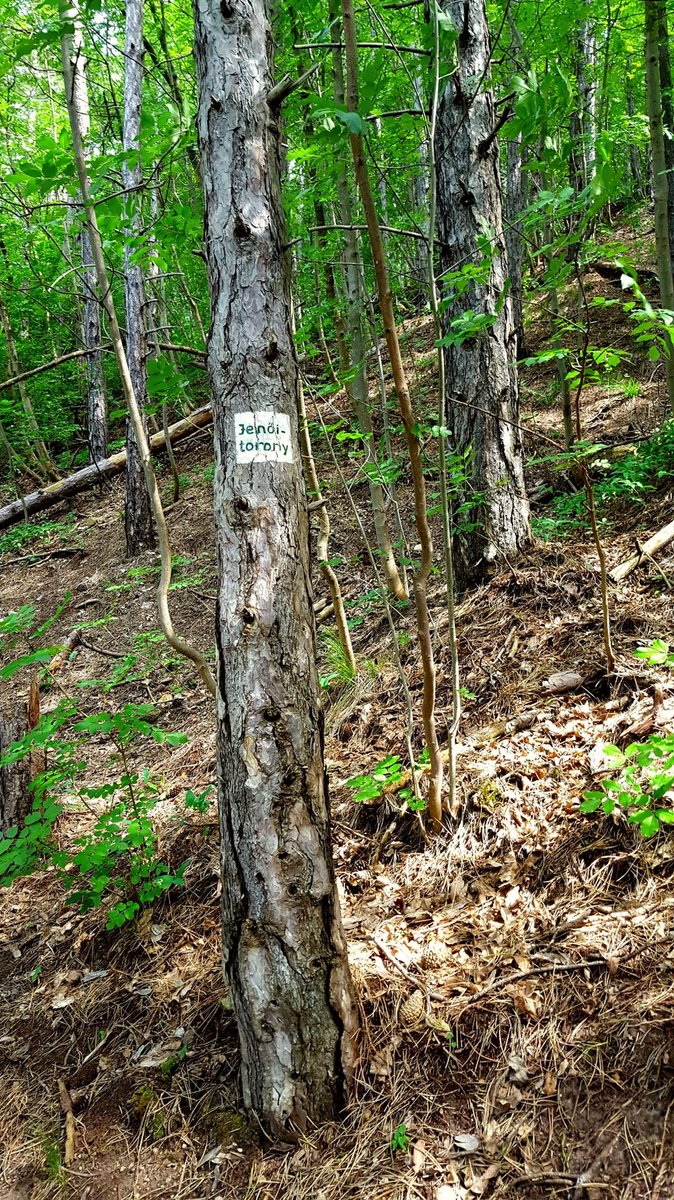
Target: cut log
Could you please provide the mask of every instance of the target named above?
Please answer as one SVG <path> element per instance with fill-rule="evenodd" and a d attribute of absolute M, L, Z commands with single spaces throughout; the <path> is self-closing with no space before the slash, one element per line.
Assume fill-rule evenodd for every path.
<path fill-rule="evenodd" d="M 624 579 L 635 569 L 644 562 L 650 559 L 660 550 L 674 540 L 674 521 L 671 521 L 643 544 L 636 553 L 610 571 L 609 576 L 613 582 L 619 582 Z"/>
<path fill-rule="evenodd" d="M 6 528 L 32 514 L 42 511 L 123 471 L 126 464 L 126 450 L 113 454 L 108 458 L 89 465 L 69 477 L 44 487 L 26 496 L 0 508 L 0 529 Z M 206 405 L 170 426 L 168 431 L 172 445 L 186 437 L 196 430 L 212 423 L 212 409 Z M 151 450 L 161 450 L 166 443 L 163 431 L 151 436 L 150 444 Z"/>

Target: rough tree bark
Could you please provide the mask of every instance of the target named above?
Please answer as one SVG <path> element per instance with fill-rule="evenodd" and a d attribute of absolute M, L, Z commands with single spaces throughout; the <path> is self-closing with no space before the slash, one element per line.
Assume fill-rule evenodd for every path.
<path fill-rule="evenodd" d="M 107 456 L 107 406 L 102 362 L 100 309 L 97 292 L 96 277 L 89 231 L 85 219 L 81 233 L 81 244 L 83 299 L 81 307 L 82 337 L 84 348 L 92 352 L 87 355 L 85 367 L 86 379 L 87 435 L 90 461 L 94 462 Z M 71 0 L 71 11 L 73 19 L 72 47 L 73 51 L 73 100 L 78 119 L 82 141 L 85 146 L 90 130 L 90 113 L 83 34 L 79 17 L 79 6 L 76 0 Z"/>
<path fill-rule="evenodd" d="M 138 262 L 134 242 L 141 230 L 141 210 L 140 189 L 143 183 L 140 144 L 143 73 L 143 0 L 127 0 L 125 43 L 123 147 L 125 154 L 122 175 L 125 192 L 125 210 L 126 222 L 124 256 L 126 324 L 126 353 L 133 389 L 147 435 L 147 421 L 145 415 L 147 384 L 147 341 L 145 329 L 145 293 L 142 265 Z M 127 460 L 125 514 L 125 530 L 128 555 L 134 556 L 155 544 L 150 500 L 144 479 L 143 463 L 132 421 L 127 422 Z"/>
<path fill-rule="evenodd" d="M 194 0 L 196 65 L 199 85 L 198 127 L 205 206 L 206 252 L 212 312 L 208 359 L 215 418 L 215 505 L 220 567 L 216 628 L 219 664 L 218 759 L 223 895 L 223 958 L 240 1036 L 244 1101 L 270 1130 L 285 1136 L 336 1114 L 344 1102 L 355 1061 L 357 1020 L 332 864 L 310 585 L 307 515 L 301 470 L 297 410 L 298 370 L 291 337 L 288 268 L 279 185 L 280 153 L 276 115 L 265 99 L 273 83 L 272 39 L 264 0 Z"/>
<path fill-rule="evenodd" d="M 4 835 L 13 826 L 21 827 L 31 808 L 33 798 L 30 789 L 30 785 L 40 765 L 37 755 L 32 752 L 18 762 L 10 763 L 0 767 L 0 835 Z M 20 713 L 9 714 L 0 708 L 0 759 L 14 742 L 20 739 L 37 724 L 40 712 L 39 690 L 35 678 L 31 683 L 28 702 Z"/>
<path fill-rule="evenodd" d="M 659 16 L 658 5 L 650 0 L 645 0 L 645 36 L 646 84 L 653 172 L 656 253 L 662 308 L 674 310 L 674 284 L 669 236 L 668 207 L 669 188 L 663 122 L 658 39 L 659 33 Z M 666 369 L 669 405 L 674 411 L 674 342 L 669 332 Z"/>
<path fill-rule="evenodd" d="M 448 344 L 446 352 L 447 420 L 453 450 L 459 454 L 472 453 L 462 499 L 469 501 L 478 493 L 478 508 L 470 514 L 470 530 L 457 533 L 457 579 L 463 587 L 491 574 L 499 558 L 513 558 L 529 541 L 529 507 L 524 484 L 512 304 L 505 290 L 507 269 L 502 220 L 502 205 L 493 96 L 488 87 L 477 87 L 476 82 L 489 79 L 489 38 L 483 0 L 444 0 L 442 7 L 457 29 L 458 62 L 440 102 L 436 138 L 437 207 L 443 271 L 449 273 L 455 264 L 483 262 L 485 277 L 472 280 L 463 296 L 451 300 L 443 315 Z M 487 318 L 488 324 L 482 333 L 452 341 L 452 322 L 468 310 Z M 491 259 L 486 261 L 481 249 L 486 227 L 490 231 Z"/>

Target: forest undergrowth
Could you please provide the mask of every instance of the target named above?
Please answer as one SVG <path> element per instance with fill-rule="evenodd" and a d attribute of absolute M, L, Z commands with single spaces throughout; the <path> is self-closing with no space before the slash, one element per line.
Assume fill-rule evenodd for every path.
<path fill-rule="evenodd" d="M 578 513 L 573 476 L 553 473 L 535 438 L 559 422 L 548 401 L 554 365 L 523 368 L 523 410 L 538 540 L 528 553 L 464 599 L 457 616 L 465 715 L 458 743 L 460 817 L 429 847 L 399 794 L 405 782 L 405 717 L 384 614 L 350 510 L 342 497 L 334 503 L 332 552 L 339 560 L 359 669 L 355 679 L 343 671 L 328 620 L 319 626 L 335 860 L 363 1031 L 356 1095 L 343 1123 L 318 1128 L 291 1146 L 274 1144 L 240 1111 L 236 1031 L 221 971 L 214 727 L 211 704 L 154 633 L 155 556 L 125 560 L 120 516 L 122 484 L 76 500 L 74 512 L 15 530 L 1 542 L 2 610 L 14 611 L 31 599 L 42 621 L 63 605 L 49 637 L 64 642 L 76 625 L 87 624 L 42 701 L 45 712 L 84 680 L 99 684 L 77 692 L 81 715 L 143 703 L 161 729 L 188 735 L 186 744 L 146 743 L 129 751 L 132 767 L 152 773 L 160 857 L 185 878 L 119 929 L 107 929 L 104 909 L 68 906 L 57 870 L 39 871 L 0 893 L 0 971 L 7 982 L 0 1003 L 0 1194 L 4 1200 L 197 1198 L 357 1200 L 467 1200 L 471 1197 L 674 1197 L 674 1156 L 671 1139 L 674 971 L 672 942 L 674 847 L 666 830 L 647 840 L 620 817 L 580 813 L 583 792 L 607 773 L 604 744 L 623 746 L 641 729 L 672 729 L 674 676 L 634 656 L 655 638 L 674 643 L 671 597 L 674 550 L 646 563 L 610 593 L 617 671 L 608 679 L 603 664 L 598 568 L 590 534 Z M 215 581 L 208 432 L 175 450 L 184 490 L 170 517 L 178 568 L 172 599 L 177 621 L 204 646 L 211 645 Z M 619 372 L 586 388 L 584 426 L 603 445 L 626 442 L 622 400 L 630 403 L 630 438 L 636 446 L 659 426 L 667 400 L 661 374 L 625 358 Z M 659 528 L 672 508 L 667 484 L 655 478 L 638 494 L 607 495 L 602 531 L 611 566 L 628 556 L 643 530 Z M 404 326 L 404 347 L 415 388 L 432 393 L 433 335 L 427 318 Z M 443 745 L 450 712 L 450 669 L 442 593 L 430 586 L 438 669 L 438 723 Z M 61 816 L 56 831 L 61 847 L 73 845 L 97 817 L 96 799 Z M 89 740 L 89 769 L 101 786 L 113 776 L 104 734 Z M 412 623 L 403 608 L 396 613 L 400 655 L 413 664 Z M 339 493 L 329 454 L 318 445 L 320 476 Z M 535 312 L 528 330 L 529 349 L 543 346 L 543 319 Z M 62 1153 L 64 1127 L 74 1137 L 75 1157 L 65 1173 Z M 629 333 L 614 316 L 599 328 L 615 342 Z M 409 687 L 416 702 L 423 680 L 410 668 Z M 595 293 L 611 295 L 611 284 L 593 275 Z M 323 420 L 334 418 L 339 398 L 324 405 Z"/>

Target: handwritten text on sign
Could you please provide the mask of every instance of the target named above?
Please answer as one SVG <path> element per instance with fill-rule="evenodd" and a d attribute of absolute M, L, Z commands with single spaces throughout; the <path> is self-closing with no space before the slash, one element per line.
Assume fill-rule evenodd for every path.
<path fill-rule="evenodd" d="M 289 417 L 285 414 L 268 411 L 244 412 L 235 414 L 236 463 L 267 462 L 293 462 Z"/>

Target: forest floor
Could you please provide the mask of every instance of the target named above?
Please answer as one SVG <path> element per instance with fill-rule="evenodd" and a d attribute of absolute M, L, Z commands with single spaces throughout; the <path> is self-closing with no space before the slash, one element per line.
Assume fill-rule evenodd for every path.
<path fill-rule="evenodd" d="M 666 832 L 647 841 L 621 819 L 579 813 L 581 792 L 606 771 L 603 744 L 629 740 L 631 729 L 652 714 L 655 674 L 633 651 L 656 636 L 674 643 L 672 547 L 610 591 L 617 674 L 607 679 L 603 663 L 598 566 L 588 528 L 549 537 L 461 602 L 458 621 L 462 684 L 469 693 L 458 745 L 460 816 L 444 834 L 425 846 L 414 816 L 401 814 L 396 793 L 358 805 L 346 781 L 396 754 L 405 762 L 405 715 L 383 612 L 352 515 L 342 499 L 334 501 L 332 553 L 343 558 L 342 576 L 361 668 L 355 681 L 326 687 L 327 748 L 339 890 L 364 1029 L 356 1095 L 342 1123 L 319 1128 L 290 1147 L 271 1144 L 240 1112 L 236 1034 L 220 966 L 217 815 L 213 798 L 204 814 L 184 808 L 185 791 L 201 792 L 216 779 L 213 703 L 155 638 L 154 557 L 125 561 L 122 522 L 123 485 L 119 481 L 99 495 L 89 493 L 41 524 L 42 542 L 5 539 L 0 560 L 1 611 L 32 602 L 44 620 L 70 595 L 49 637 L 56 645 L 79 623 L 92 624 L 42 700 L 45 712 L 64 694 L 75 695 L 82 715 L 138 702 L 152 704 L 156 725 L 188 734 L 186 746 L 138 745 L 132 765 L 150 770 L 158 784 L 161 852 L 172 867 L 189 859 L 185 883 L 119 930 L 106 931 L 104 911 L 68 907 L 55 871 L 40 872 L 0 893 L 0 1200 L 207 1200 L 470 1200 L 474 1197 L 674 1200 L 674 843 Z M 213 646 L 215 579 L 209 434 L 176 449 L 185 488 L 169 517 L 179 566 L 172 596 L 175 625 L 203 647 Z M 662 372 L 632 358 L 618 381 L 588 386 L 582 401 L 589 436 L 607 443 L 648 435 L 666 415 Z M 611 566 L 628 556 L 636 541 L 671 518 L 671 495 L 662 489 L 640 504 L 622 502 L 602 528 Z M 555 364 L 524 375 L 523 412 L 532 457 L 536 431 L 556 436 Z M 427 320 L 407 322 L 405 346 L 417 394 L 433 405 L 433 338 Z M 439 678 L 438 718 L 443 741 L 451 707 L 445 611 L 439 577 L 433 603 Z M 413 699 L 419 701 L 421 681 L 409 610 L 396 615 Z M 119 773 L 103 738 L 88 745 L 89 774 L 102 783 Z M 627 320 L 611 308 L 600 316 L 603 344 L 630 344 Z M 64 846 L 85 832 L 93 816 L 75 805 L 57 824 Z M 529 467 L 532 494 L 571 487 L 540 461 Z M 74 1107 L 75 1158 L 63 1167 L 64 1123 L 59 1087 Z M 659 727 L 674 727 L 674 674 L 663 675 Z M 334 667 L 334 641 L 321 625 L 322 672 Z M 545 335 L 543 314 L 534 315 L 527 340 L 540 347 Z M 329 454 L 317 444 L 321 478 L 334 481 Z M 24 684 L 19 675 L 0 697 L 15 704 Z M 588 287 L 611 296 L 611 284 L 592 274 Z M 570 691 L 556 693 L 561 672 L 575 672 Z M 134 679 L 117 675 L 128 652 Z M 352 492 L 364 510 L 366 491 Z"/>

